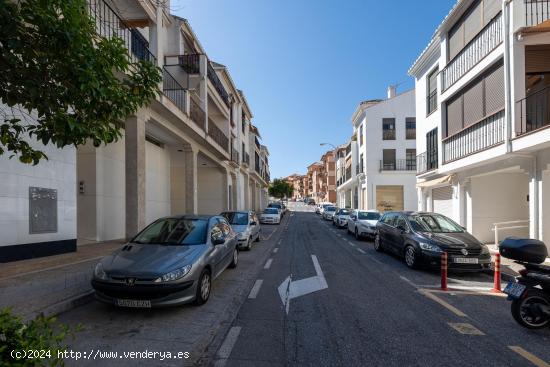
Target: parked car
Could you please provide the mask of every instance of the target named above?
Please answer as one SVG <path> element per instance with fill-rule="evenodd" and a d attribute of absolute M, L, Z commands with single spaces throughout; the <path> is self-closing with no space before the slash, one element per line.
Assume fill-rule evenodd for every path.
<path fill-rule="evenodd" d="M 332 221 L 334 214 L 336 213 L 337 209 L 335 206 L 325 206 L 323 212 L 322 217 L 324 220 L 328 220 Z"/>
<path fill-rule="evenodd" d="M 326 202 L 319 204 L 319 214 L 322 215 L 327 207 L 334 207 L 334 204 Z"/>
<path fill-rule="evenodd" d="M 354 234 L 356 239 L 359 240 L 364 237 L 373 237 L 376 233 L 376 227 L 377 223 L 381 216 L 379 212 L 375 210 L 353 210 L 350 214 L 349 218 L 347 222 L 347 232 Z"/>
<path fill-rule="evenodd" d="M 208 301 L 212 287 L 212 281 L 220 275 L 227 267 L 234 268 L 238 263 L 237 235 L 223 216 L 199 216 L 183 215 L 158 219 L 147 227 L 120 249 L 105 257 L 96 265 L 91 285 L 95 290 L 97 299 L 103 302 L 123 307 L 139 307 L 143 308 L 171 306 L 192 302 L 203 304 Z"/>
<path fill-rule="evenodd" d="M 273 207 L 269 208 L 266 208 L 260 215 L 260 223 L 273 224 L 280 224 L 281 220 L 281 214 L 280 209 Z"/>
<path fill-rule="evenodd" d="M 282 217 L 284 214 L 284 207 L 282 203 L 274 202 L 269 204 L 268 203 L 268 208 L 276 208 L 279 212 Z"/>
<path fill-rule="evenodd" d="M 259 221 L 256 215 L 253 211 L 227 211 L 220 214 L 225 217 L 233 229 L 237 234 L 237 240 L 239 249 L 243 249 L 250 250 L 253 242 L 260 242 L 260 226 Z"/>
<path fill-rule="evenodd" d="M 333 225 L 339 228 L 347 226 L 347 222 L 349 218 L 350 213 L 351 213 L 349 209 L 338 209 L 336 213 L 334 214 L 333 219 Z"/>
<path fill-rule="evenodd" d="M 307 204 L 311 206 L 316 205 L 316 203 L 314 199 L 308 199 Z"/>
<path fill-rule="evenodd" d="M 489 249 L 454 221 L 441 214 L 424 212 L 386 212 L 377 224 L 377 232 L 374 245 L 375 250 L 392 252 L 404 258 L 407 265 L 411 268 L 416 268 L 421 266 L 434 267 L 439 267 L 442 252 L 447 252 L 449 269 L 476 270 L 489 269 L 491 261 Z"/>

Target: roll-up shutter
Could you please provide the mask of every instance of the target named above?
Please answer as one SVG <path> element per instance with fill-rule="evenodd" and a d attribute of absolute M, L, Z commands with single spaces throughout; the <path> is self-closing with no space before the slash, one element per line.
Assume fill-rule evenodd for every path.
<path fill-rule="evenodd" d="M 500 64 L 497 68 L 492 71 L 485 79 L 485 103 L 486 101 L 485 114 L 488 116 L 493 114 L 503 109 L 505 105 L 505 97 L 504 74 L 503 64 Z"/>
<path fill-rule="evenodd" d="M 480 2 L 479 2 L 471 8 L 468 14 L 464 20 L 464 46 L 469 42 L 478 34 L 482 27 L 482 7 Z"/>
<path fill-rule="evenodd" d="M 487 25 L 501 10 L 502 5 L 502 1 L 500 0 L 483 0 L 483 11 L 484 25 Z"/>
<path fill-rule="evenodd" d="M 454 99 L 447 102 L 447 129 L 446 136 L 450 136 L 461 130 L 463 127 L 463 119 L 462 100 L 463 102 L 462 96 L 458 96 L 460 97 Z"/>
<path fill-rule="evenodd" d="M 550 72 L 550 46 L 545 45 L 543 46 L 526 46 L 525 60 L 526 68 L 526 73 L 539 73 Z"/>
<path fill-rule="evenodd" d="M 466 127 L 482 120 L 484 116 L 483 101 L 483 79 L 480 79 L 477 81 L 465 91 L 464 96 L 464 104 L 463 108 L 464 114 L 463 126 Z"/>
<path fill-rule="evenodd" d="M 448 45 L 449 53 L 449 60 L 453 59 L 460 51 L 463 47 L 464 43 L 463 36 L 464 32 L 463 25 L 462 23 L 454 27 L 449 33 L 448 37 L 449 47 Z"/>
<path fill-rule="evenodd" d="M 453 214 L 452 194 L 453 190 L 452 191 L 452 186 L 444 186 L 446 187 L 434 188 L 432 191 L 432 196 L 433 212 L 441 214 L 448 217 L 452 218 Z"/>

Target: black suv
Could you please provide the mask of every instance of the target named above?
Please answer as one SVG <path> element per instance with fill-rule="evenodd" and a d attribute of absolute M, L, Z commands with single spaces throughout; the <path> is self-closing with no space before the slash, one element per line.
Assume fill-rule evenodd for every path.
<path fill-rule="evenodd" d="M 413 269 L 421 266 L 434 267 L 440 266 L 440 261 L 443 251 L 448 254 L 449 269 L 476 270 L 488 269 L 491 262 L 490 252 L 486 246 L 482 244 L 462 227 L 449 218 L 440 214 L 427 212 L 386 212 L 377 224 L 374 246 L 375 250 L 392 252 L 404 258 L 407 265 Z"/>

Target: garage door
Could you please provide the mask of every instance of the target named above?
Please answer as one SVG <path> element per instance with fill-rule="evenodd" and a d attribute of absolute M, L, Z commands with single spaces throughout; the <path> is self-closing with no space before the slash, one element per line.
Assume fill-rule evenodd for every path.
<path fill-rule="evenodd" d="M 433 211 L 436 213 L 442 214 L 448 217 L 453 217 L 452 192 L 452 186 L 444 186 L 446 187 L 434 188 L 432 191 L 432 195 Z"/>

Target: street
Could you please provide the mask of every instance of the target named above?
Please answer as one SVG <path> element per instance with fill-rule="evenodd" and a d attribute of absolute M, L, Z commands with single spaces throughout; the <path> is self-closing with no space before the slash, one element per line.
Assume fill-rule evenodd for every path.
<path fill-rule="evenodd" d="M 122 352 L 145 350 L 153 351 L 190 352 L 190 359 L 155 361 L 159 365 L 272 366 L 447 366 L 452 365 L 547 366 L 544 361 L 550 361 L 550 330 L 530 331 L 517 326 L 510 313 L 510 304 L 503 297 L 486 291 L 492 287 L 492 277 L 487 274 L 450 274 L 449 284 L 452 291 L 440 293 L 438 272 L 409 270 L 400 258 L 375 252 L 370 241 L 357 241 L 343 229 L 337 229 L 314 213 L 311 208 L 299 203 L 290 205 L 290 209 L 280 226 L 262 226 L 262 241 L 249 252 L 241 252 L 241 261 L 237 269 L 225 271 L 214 283 L 212 298 L 202 307 L 189 306 L 154 310 L 119 309 L 94 302 L 61 315 L 60 320 L 71 325 L 80 323 L 85 327 L 70 346 L 71 350 L 96 350 Z M 150 365 L 151 361 L 146 359 L 109 361 L 104 360 L 66 361 L 71 365 Z M 281 285 L 290 275 L 292 296 L 280 292 Z M 323 287 L 318 275 L 325 279 L 327 288 Z M 321 283 L 319 290 L 310 288 L 317 283 Z M 312 282 L 299 282 L 309 277 Z"/>

